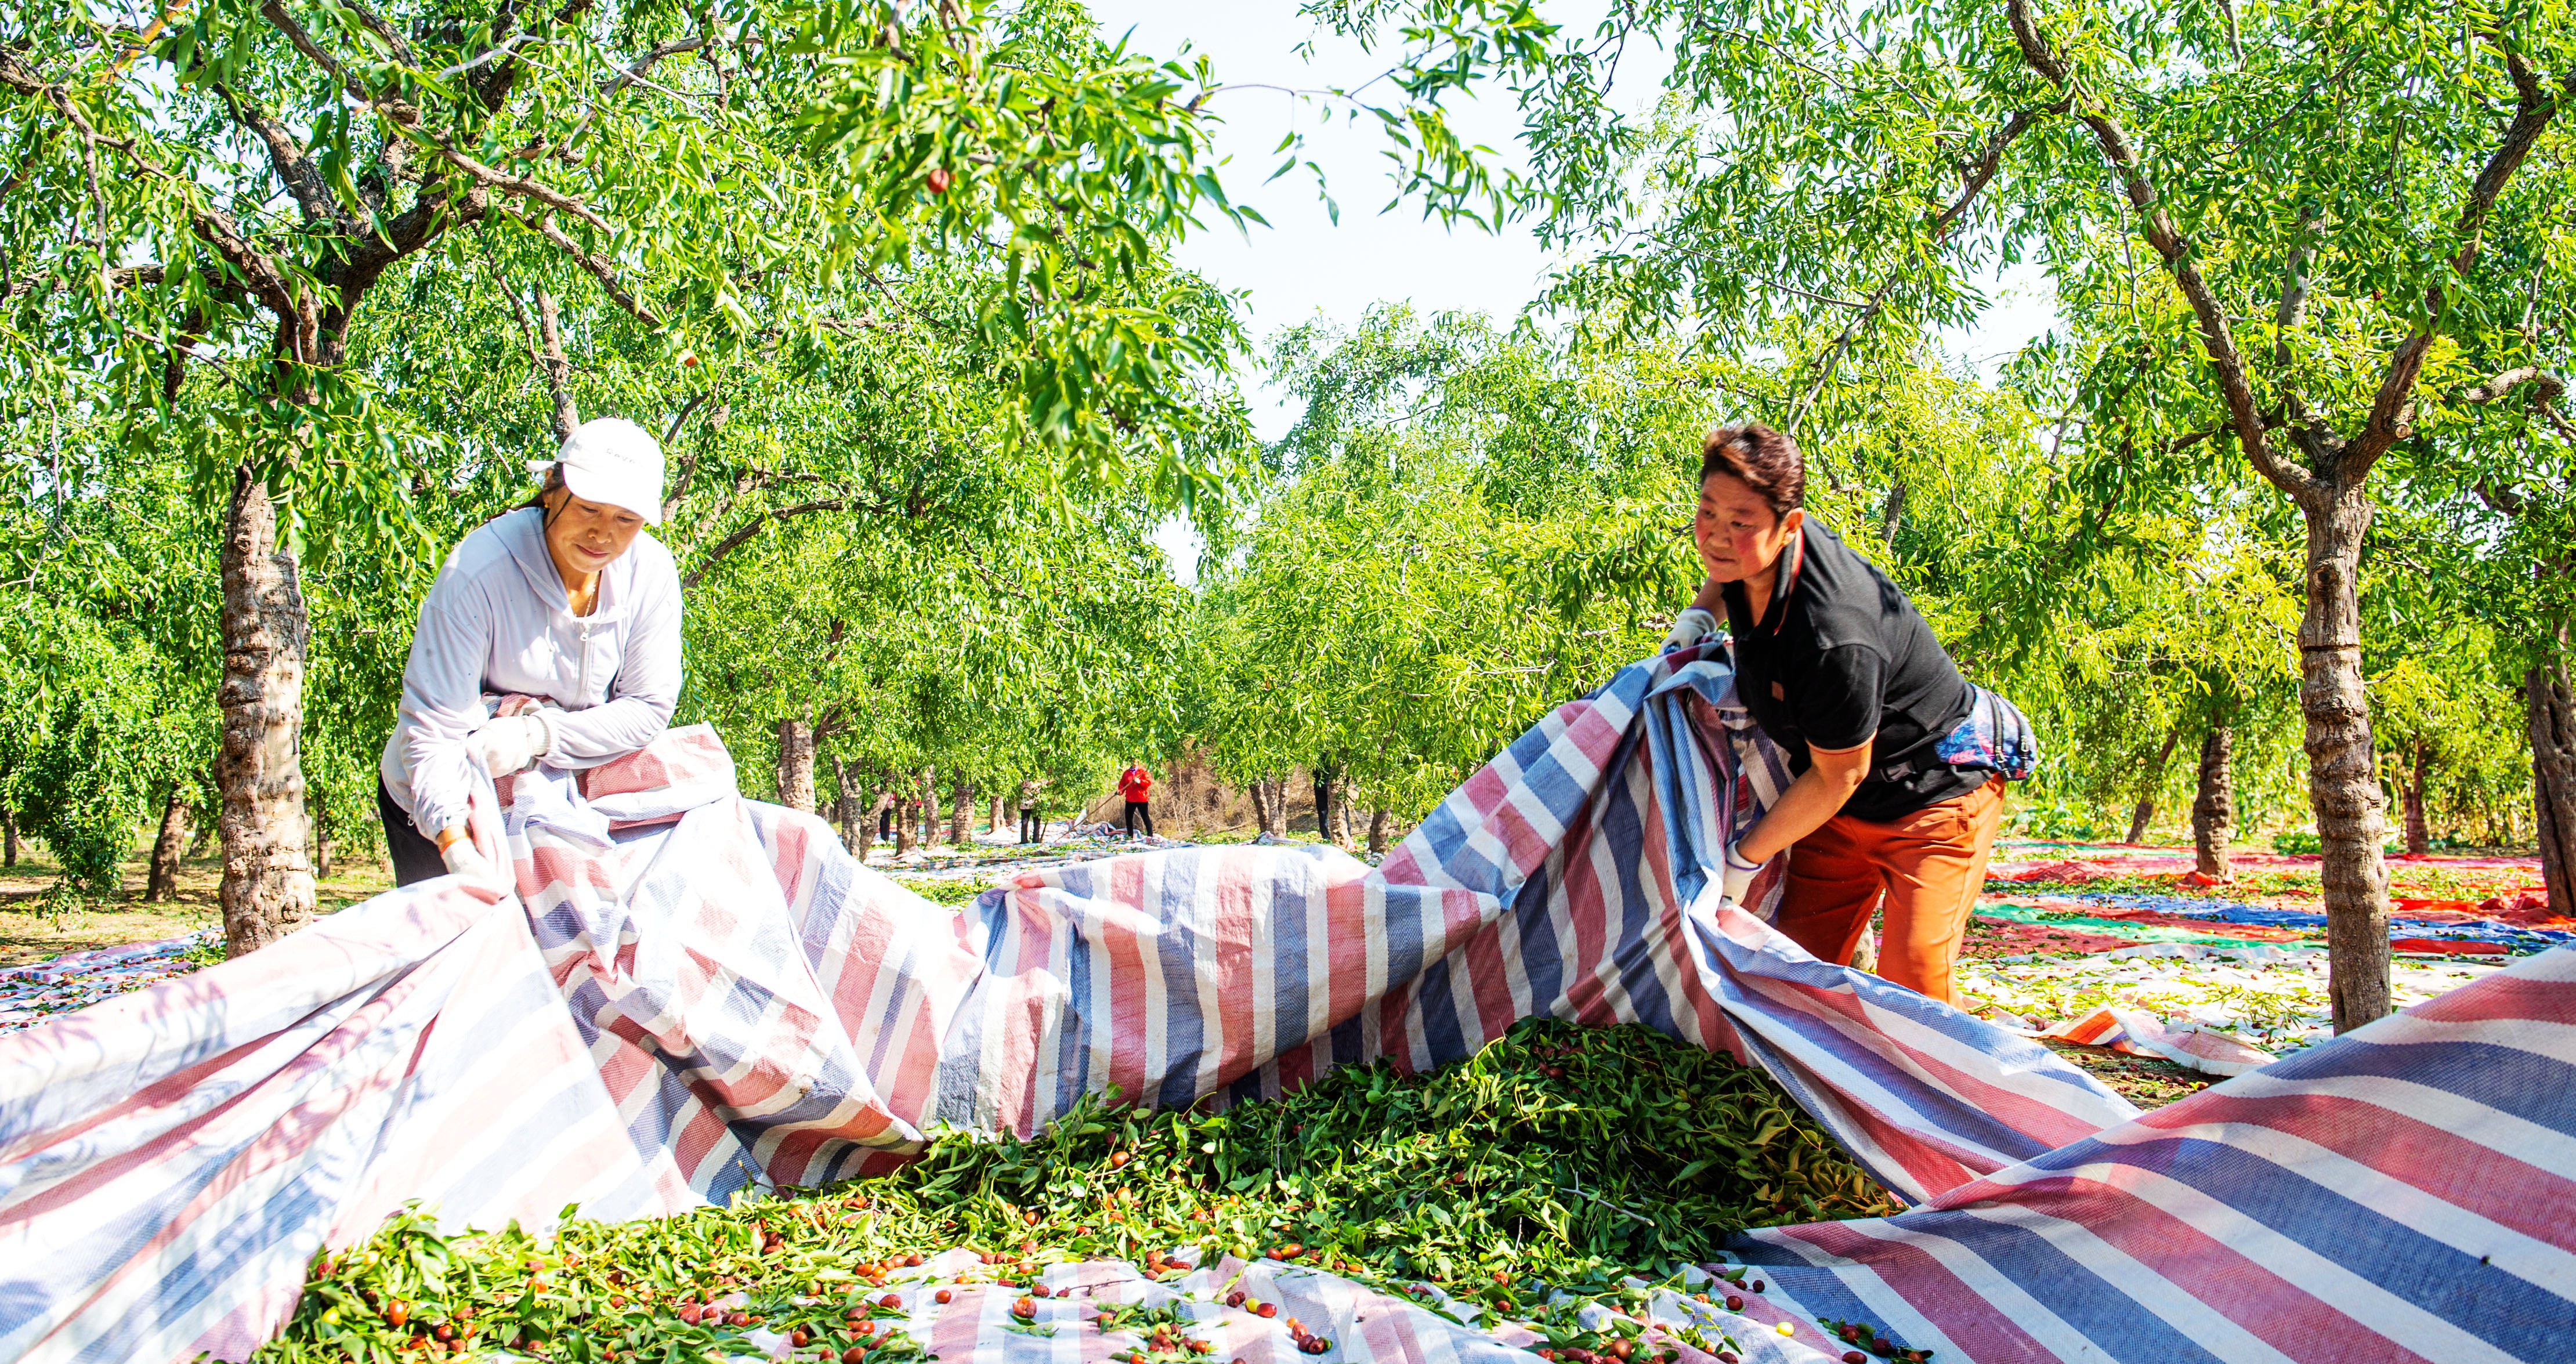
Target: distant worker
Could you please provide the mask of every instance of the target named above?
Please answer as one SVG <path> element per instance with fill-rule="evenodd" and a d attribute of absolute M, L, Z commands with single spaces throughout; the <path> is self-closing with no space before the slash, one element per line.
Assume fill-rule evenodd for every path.
<path fill-rule="evenodd" d="M 1666 639 L 1666 649 L 1690 647 L 1718 629 L 1717 610 L 1725 611 L 1739 695 L 1764 734 L 1786 751 L 1795 779 L 1777 802 L 1724 852 L 1722 898 L 1740 903 L 1760 867 L 1785 851 L 1790 859 L 1775 927 L 1819 958 L 1846 965 L 1883 900 L 1884 930 L 1877 973 L 1934 999 L 1956 1004 L 1953 967 L 2004 811 L 2004 780 L 2027 777 L 2036 753 L 2026 719 L 2006 701 L 1968 683 L 1901 590 L 1803 509 L 1803 459 L 1788 435 L 1753 424 L 1717 430 L 1705 440 L 1693 537 L 1709 577 Z"/>
<path fill-rule="evenodd" d="M 379 804 L 398 886 L 457 872 L 491 885 L 510 882 L 506 849 L 476 847 L 466 817 L 476 768 L 503 778 L 543 763 L 560 769 L 587 769 L 643 748 L 665 731 L 682 683 L 681 590 L 673 556 L 643 528 L 662 521 L 663 455 L 654 437 L 628 420 L 609 418 L 584 423 L 565 440 L 533 500 L 469 533 L 450 553 L 423 602 L 406 666 L 396 723 L 381 756 Z M 514 694 L 536 699 L 501 715 L 498 702 Z"/>
<path fill-rule="evenodd" d="M 1017 805 L 1019 817 L 1019 843 L 1026 844 L 1043 842 L 1044 835 L 1041 793 L 1045 786 L 1051 784 L 1050 779 L 1031 776 L 1020 783 L 1017 795 Z"/>
<path fill-rule="evenodd" d="M 1117 778 L 1117 787 L 1125 802 L 1123 823 L 1125 832 L 1131 840 L 1135 837 L 1138 821 L 1142 821 L 1145 836 L 1156 836 L 1149 806 L 1150 793 L 1153 782 L 1149 772 L 1141 763 L 1132 762 Z"/>

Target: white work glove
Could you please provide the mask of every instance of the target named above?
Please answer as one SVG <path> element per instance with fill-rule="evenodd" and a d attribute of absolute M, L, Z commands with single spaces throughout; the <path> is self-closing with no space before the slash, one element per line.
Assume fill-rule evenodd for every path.
<path fill-rule="evenodd" d="M 1735 905 L 1740 907 L 1751 883 L 1763 864 L 1745 861 L 1741 853 L 1739 840 L 1727 846 L 1722 861 L 1721 906 Z"/>
<path fill-rule="evenodd" d="M 549 751 L 552 736 L 549 727 L 534 714 L 493 718 L 470 737 L 475 756 L 494 779 L 511 776 L 532 766 Z"/>
<path fill-rule="evenodd" d="M 1712 612 L 1700 607 L 1689 607 L 1679 613 L 1658 651 L 1666 653 L 1693 646 L 1717 629 L 1718 623 Z"/>
<path fill-rule="evenodd" d="M 516 888 L 506 869 L 497 866 L 477 848 L 471 836 L 456 838 L 439 851 L 442 862 L 448 872 L 458 876 L 469 884 L 490 889 L 502 895 L 510 894 Z"/>

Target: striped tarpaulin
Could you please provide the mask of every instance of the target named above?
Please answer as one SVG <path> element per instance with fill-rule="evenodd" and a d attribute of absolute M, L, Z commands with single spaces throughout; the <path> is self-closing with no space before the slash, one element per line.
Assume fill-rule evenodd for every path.
<path fill-rule="evenodd" d="M 1862 974 L 1812 961 L 1750 913 L 1706 904 L 1717 848 L 1787 777 L 1732 700 L 1720 658 L 1693 651 L 1625 668 L 1596 694 L 1558 709 L 1446 800 L 1379 870 L 1325 849 L 1177 849 L 1030 873 L 959 914 L 852 862 L 822 820 L 737 797 L 730 760 L 709 729 L 676 730 L 643 754 L 580 777 L 544 770 L 484 793 L 477 815 L 514 856 L 519 895 L 496 904 L 447 880 L 377 898 L 253 955 L 0 1040 L 0 1359 L 180 1359 L 200 1349 L 235 1358 L 283 1319 L 310 1254 L 357 1238 L 406 1199 L 434 1207 L 449 1226 L 549 1225 L 567 1203 L 597 1217 L 642 1217 L 770 1184 L 810 1184 L 899 1162 L 942 1122 L 1034 1131 L 1085 1093 L 1109 1088 L 1154 1104 L 1277 1093 L 1336 1064 L 1384 1056 L 1415 1069 L 1466 1055 L 1522 1016 L 1641 1022 L 1764 1065 L 1890 1186 L 1915 1201 L 2008 1178 L 2133 1125 L 2136 1110 L 2039 1046 Z M 2016 1320 L 2022 1298 L 1997 1291 L 1985 1309 Z"/>
<path fill-rule="evenodd" d="M 1815 1316 L 1870 1321 L 1946 1360 L 2377 1361 L 2435 1364 L 2576 1360 L 2576 952 L 2562 948 L 2083 1140 L 1956 1188 L 1900 1217 L 1746 1232 L 1739 1249 L 1776 1281 L 1773 1295 Z"/>

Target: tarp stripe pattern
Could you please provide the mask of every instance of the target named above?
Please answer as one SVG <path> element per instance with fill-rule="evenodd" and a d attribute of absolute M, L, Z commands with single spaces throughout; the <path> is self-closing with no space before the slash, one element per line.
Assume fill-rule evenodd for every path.
<path fill-rule="evenodd" d="M 2560 948 L 2055 1151 L 1957 1187 L 1895 1218 L 1747 1231 L 1737 1249 L 1772 1277 L 1775 1296 L 1815 1316 L 1873 1321 L 1909 1345 L 1978 1364 L 2017 1360 L 2576 1360 L 2576 952 Z"/>
<path fill-rule="evenodd" d="M 1715 647 L 1649 659 L 1550 715 L 1446 800 L 1377 871 L 1333 850 L 1233 846 L 1150 853 L 1029 874 L 953 913 L 854 863 L 820 819 L 738 797 L 730 756 L 707 728 L 673 730 L 645 752 L 577 776 L 544 768 L 477 795 L 477 838 L 509 850 L 519 894 L 497 901 L 447 878 L 375 898 L 250 955 L 0 1039 L 0 1361 L 239 1358 L 284 1321 L 312 1254 L 358 1238 L 406 1201 L 434 1208 L 447 1227 L 552 1226 L 567 1204 L 600 1219 L 653 1216 L 774 1184 L 806 1185 L 891 1167 L 945 1122 L 1035 1131 L 1084 1093 L 1108 1088 L 1157 1104 L 1274 1094 L 1336 1065 L 1383 1056 L 1416 1070 L 1466 1055 L 1524 1015 L 1645 1023 L 1765 1066 L 1896 1192 L 1919 1201 L 2135 1117 L 2135 1109 L 2037 1044 L 1800 951 L 1751 913 L 1708 903 L 1717 851 L 1789 778 L 1735 701 Z"/>

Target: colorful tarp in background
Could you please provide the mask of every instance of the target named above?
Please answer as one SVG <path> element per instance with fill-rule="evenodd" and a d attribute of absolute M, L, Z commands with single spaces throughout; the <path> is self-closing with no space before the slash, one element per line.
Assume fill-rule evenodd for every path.
<path fill-rule="evenodd" d="M 1879 1223 L 1763 1232 L 1745 1246 L 1800 1273 L 1794 1301 L 1975 1360 L 2133 1357 L 2125 1332 L 2151 1317 L 2210 1358 L 2432 1357 L 2477 1304 L 2569 1310 L 2565 1238 L 2523 1224 L 2566 1205 L 2576 1084 L 2497 1107 L 2458 1049 L 2404 1052 L 2381 1080 L 2515 1120 L 2480 1132 L 2518 1160 L 2501 1187 L 2525 1223 L 2495 1223 L 2494 1161 L 2473 1192 L 2422 1178 L 2383 1093 L 2339 1099 L 2339 1146 L 2285 1128 L 2341 1070 L 2283 1078 L 2288 1103 L 2229 1112 L 2235 1139 L 2142 1140 L 2134 1109 L 2034 1042 L 1800 952 L 1750 914 L 1700 904 L 1717 848 L 1786 778 L 1731 699 L 1715 650 L 1650 659 L 1546 719 L 1446 802 L 1380 870 L 1306 848 L 1189 849 L 1047 870 L 953 914 L 852 863 L 820 820 L 740 799 L 711 731 L 678 731 L 638 758 L 587 774 L 523 776 L 478 806 L 479 837 L 508 843 L 520 896 L 497 903 L 450 880 L 383 896 L 254 955 L 0 1039 L 0 1360 L 237 1358 L 283 1320 L 314 1250 L 356 1239 L 407 1199 L 432 1204 L 450 1225 L 548 1224 L 568 1202 L 594 1217 L 652 1216 L 772 1183 L 812 1184 L 900 1160 L 940 1121 L 1031 1129 L 1108 1083 L 1160 1103 L 1271 1093 L 1334 1064 L 1383 1055 L 1417 1068 L 1464 1056 L 1526 1014 L 1645 1023 L 1764 1065 L 1891 1188 L 1929 1208 Z M 2357 1168 L 2368 1193 L 2402 1185 L 2457 1238 L 2517 1226 L 2510 1253 L 2435 1259 L 2391 1288 L 2417 1305 L 2396 1318 L 2334 1274 L 2275 1257 L 2254 1291 L 2193 1276 L 2192 1255 L 2139 1256 L 2175 1233 L 2155 1223 L 2118 1251 L 2062 1250 L 2089 1275 L 2034 1284 L 2030 1248 L 1975 1240 L 1988 1222 L 2049 1243 L 2080 1178 L 2126 1189 L 2151 1176 L 2205 1191 L 2141 1203 L 2212 1236 L 2301 1236 L 2299 1191 L 2317 1182 L 2315 1147 Z M 2576 1059 L 2567 951 L 2519 967 L 2469 1024 L 2481 1063 L 2511 1055 L 2516 1085 Z M 1471 1358 L 1502 1346 L 1391 1313 L 1400 1330 L 1343 1332 L 1342 1358 Z M 979 1358 L 1061 1356 L 1067 1345 L 982 1328 L 964 1304 L 923 1331 Z M 2366 1352 L 2248 1352 L 2249 1318 L 2288 1314 Z M 1811 1360 L 1839 1344 L 1786 1317 L 1794 1334 L 1756 1337 L 1746 1358 Z M 2328 1270 L 2365 1252 L 2316 1247 Z M 2364 1033 L 2300 1059 L 2345 1056 Z M 1314 1275 L 1317 1296 L 1359 1291 Z"/>

